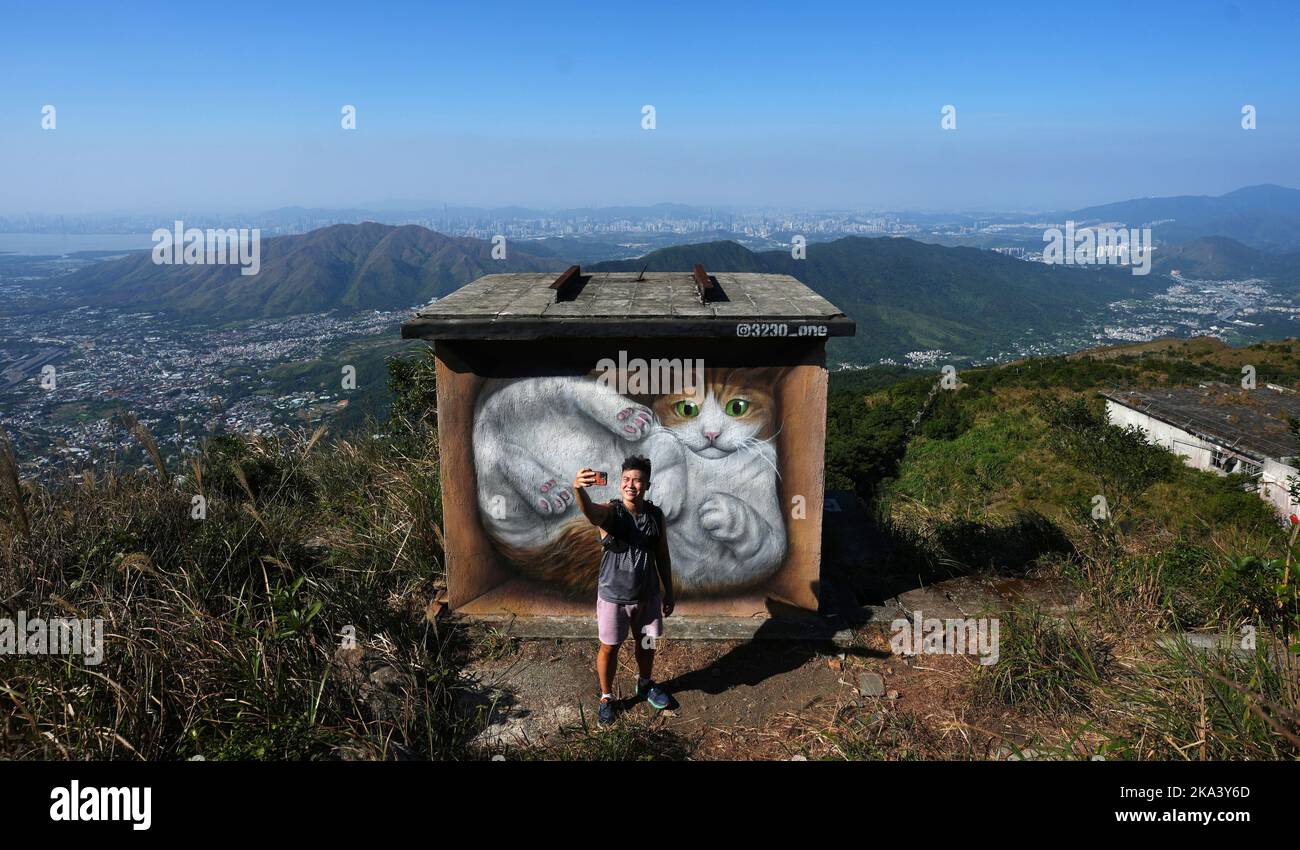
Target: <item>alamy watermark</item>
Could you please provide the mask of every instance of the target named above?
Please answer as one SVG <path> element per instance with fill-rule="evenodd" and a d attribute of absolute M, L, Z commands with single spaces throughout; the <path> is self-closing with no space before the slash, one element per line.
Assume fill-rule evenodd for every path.
<path fill-rule="evenodd" d="M 47 618 L 28 618 L 27 612 L 19 610 L 15 619 L 0 616 L 0 655 L 81 655 L 86 666 L 96 666 L 103 662 L 103 619 Z"/>
<path fill-rule="evenodd" d="M 1043 242 L 1048 243 L 1043 252 L 1043 261 L 1048 264 L 1081 265 L 1130 265 L 1133 275 L 1145 275 L 1150 273 L 1153 250 L 1151 228 L 1076 228 L 1074 221 L 1067 221 L 1064 229 L 1053 227 L 1044 231 Z"/>
<path fill-rule="evenodd" d="M 155 244 L 152 253 L 153 262 L 157 265 L 239 265 L 243 276 L 256 275 L 260 270 L 260 228 L 239 228 L 215 229 L 185 228 L 182 220 L 175 220 L 173 230 L 159 228 L 152 233 L 152 240 Z"/>
<path fill-rule="evenodd" d="M 49 814 L 51 820 L 57 822 L 96 821 L 123 821 L 131 823 L 134 831 L 145 831 L 151 828 L 151 787 L 119 787 L 81 786 L 80 781 L 73 779 L 67 787 L 60 786 L 53 788 L 50 793 L 51 804 Z"/>
<path fill-rule="evenodd" d="M 703 359 L 661 358 L 628 358 L 627 351 L 619 350 L 617 362 L 611 358 L 601 359 L 596 365 L 597 374 L 596 381 L 621 395 L 660 394 L 684 394 L 693 395 L 702 393 L 705 386 Z"/>
<path fill-rule="evenodd" d="M 999 656 L 999 620 L 995 618 L 940 619 L 936 618 L 924 619 L 919 609 L 911 620 L 901 618 L 891 621 L 892 634 L 890 645 L 893 652 L 900 655 L 939 654 L 957 655 L 962 654 L 978 655 L 980 664 L 987 666 L 997 663 Z"/>

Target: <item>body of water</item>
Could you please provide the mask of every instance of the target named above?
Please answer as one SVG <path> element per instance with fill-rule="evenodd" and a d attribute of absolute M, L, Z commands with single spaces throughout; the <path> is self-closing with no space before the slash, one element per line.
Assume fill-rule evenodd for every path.
<path fill-rule="evenodd" d="M 153 248 L 151 234 L 52 234 L 0 233 L 0 253 L 43 256 L 62 256 L 81 251 L 126 251 Z"/>

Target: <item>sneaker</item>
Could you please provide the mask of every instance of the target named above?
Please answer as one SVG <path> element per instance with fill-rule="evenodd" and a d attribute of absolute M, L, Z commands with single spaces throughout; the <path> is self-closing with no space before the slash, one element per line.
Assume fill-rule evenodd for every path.
<path fill-rule="evenodd" d="M 638 682 L 636 694 L 638 698 L 644 698 L 653 707 L 659 710 L 666 709 L 670 704 L 670 698 L 668 694 L 660 688 L 651 679 L 644 687 Z"/>
<path fill-rule="evenodd" d="M 613 723 L 615 719 L 614 701 L 611 698 L 605 697 L 600 699 L 597 721 L 599 726 L 607 726 Z"/>

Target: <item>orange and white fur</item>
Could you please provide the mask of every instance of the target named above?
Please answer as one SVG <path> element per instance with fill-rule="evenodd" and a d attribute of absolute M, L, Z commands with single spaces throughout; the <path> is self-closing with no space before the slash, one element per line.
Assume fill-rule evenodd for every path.
<path fill-rule="evenodd" d="M 781 372 L 770 369 L 707 369 L 704 387 L 635 401 L 588 377 L 550 377 L 487 382 L 476 403 L 473 439 L 481 520 L 499 550 L 521 573 L 581 594 L 594 590 L 601 551 L 597 532 L 579 513 L 570 482 L 583 466 L 610 472 L 610 485 L 589 488 L 588 495 L 599 504 L 619 496 L 616 488 L 623 459 L 632 454 L 646 455 L 652 463 L 651 487 L 646 497 L 664 511 L 678 596 L 726 594 L 750 587 L 773 575 L 785 558 L 787 541 L 779 494 L 775 440 L 779 418 L 773 390 Z"/>

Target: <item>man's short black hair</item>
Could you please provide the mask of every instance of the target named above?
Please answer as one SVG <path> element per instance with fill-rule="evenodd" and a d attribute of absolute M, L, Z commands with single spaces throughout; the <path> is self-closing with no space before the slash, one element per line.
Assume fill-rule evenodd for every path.
<path fill-rule="evenodd" d="M 651 464 L 649 459 L 645 457 L 637 455 L 633 455 L 626 458 L 622 465 L 622 471 L 637 470 L 644 472 L 644 478 L 648 481 L 651 477 Z"/>

